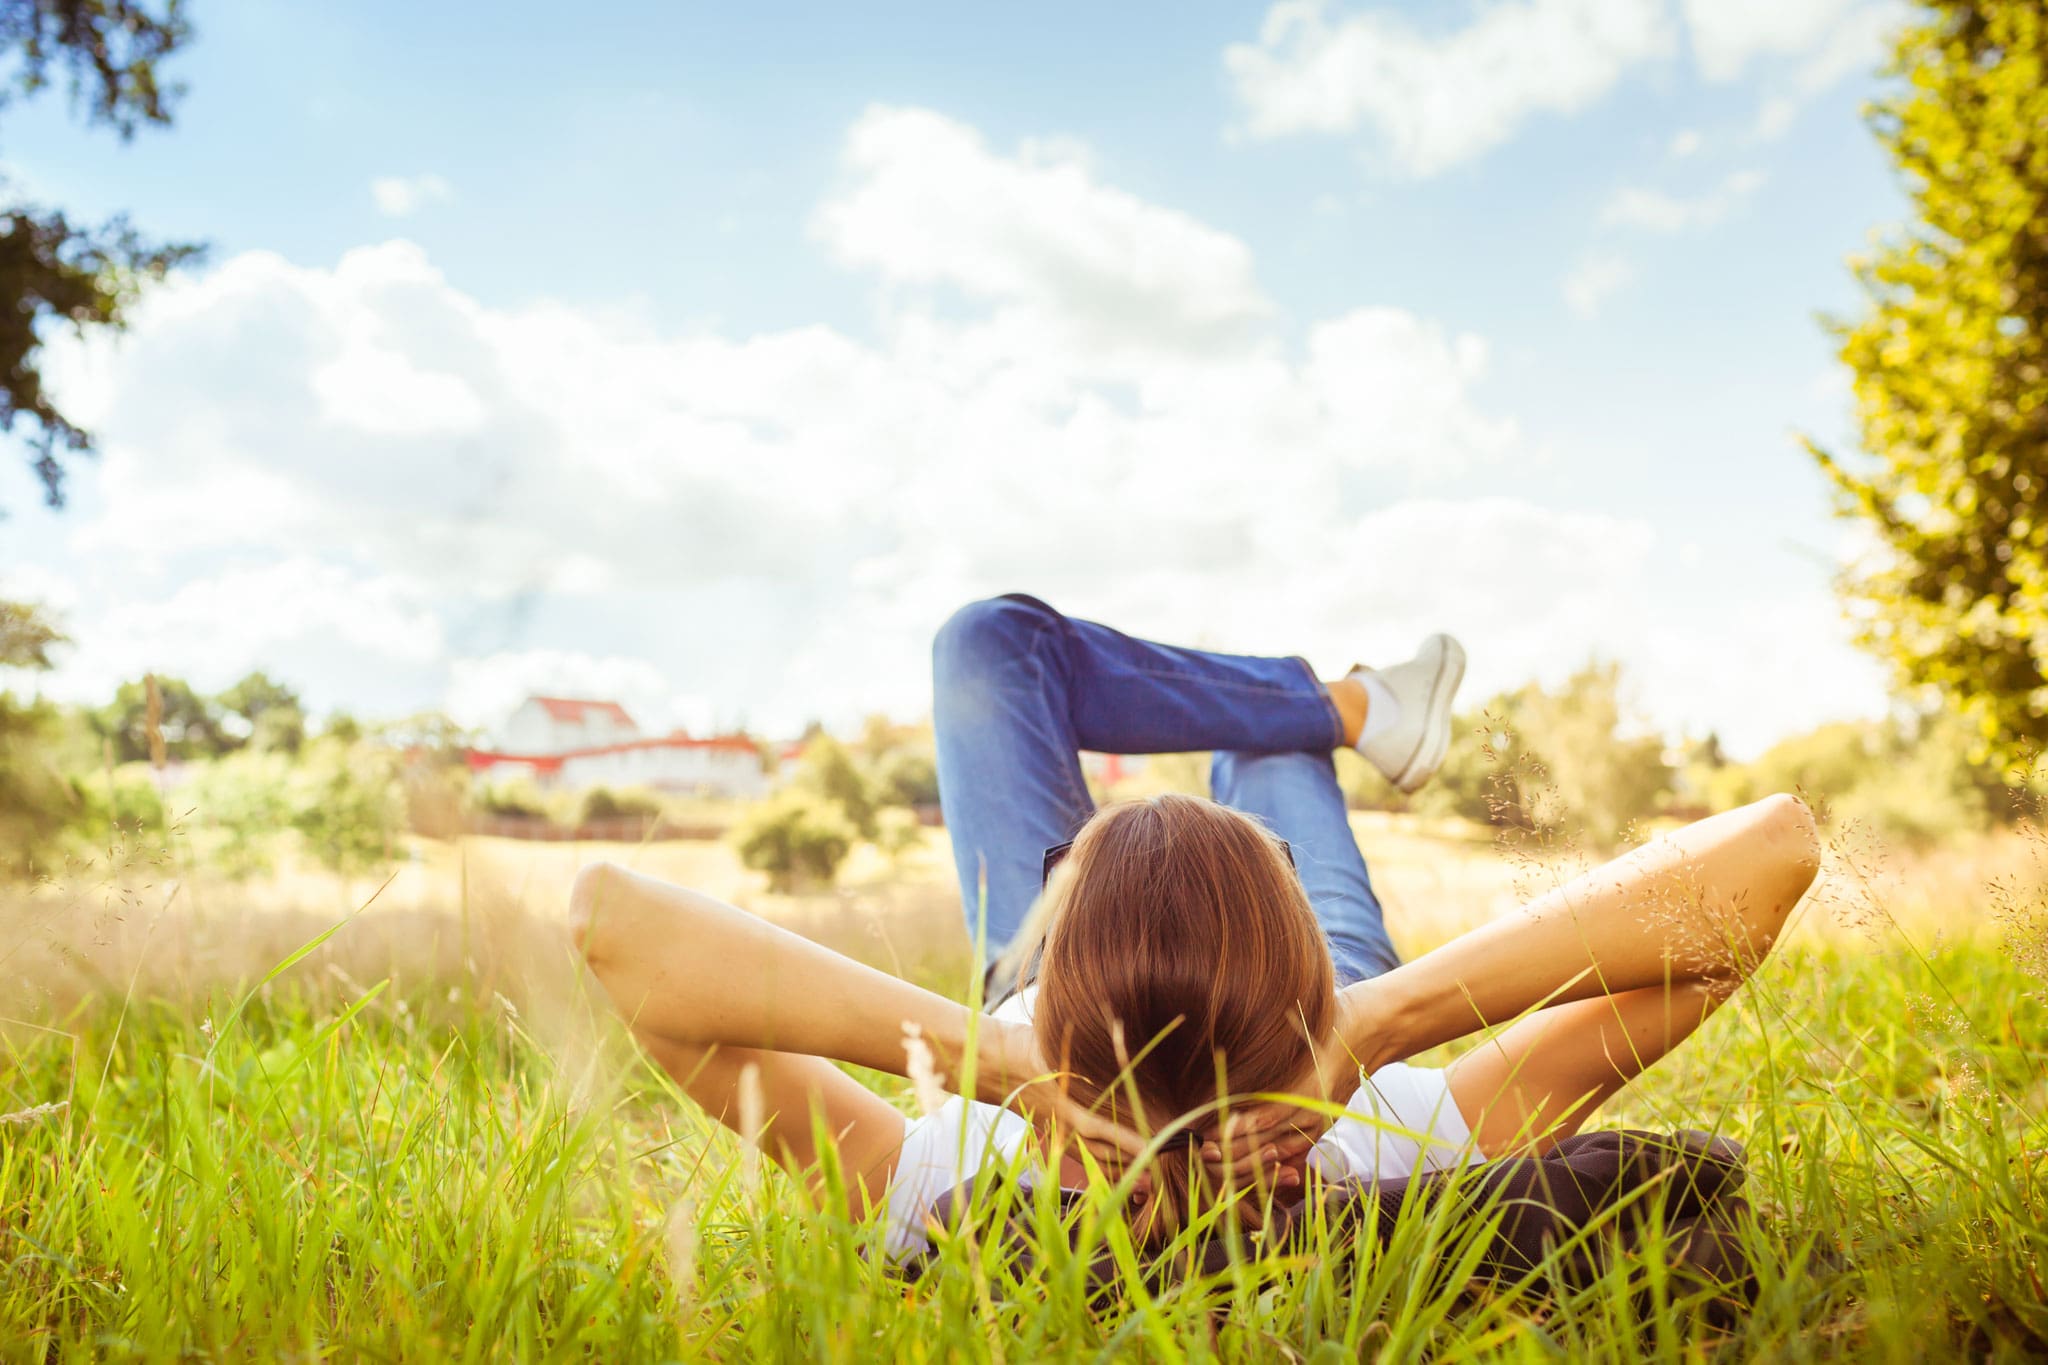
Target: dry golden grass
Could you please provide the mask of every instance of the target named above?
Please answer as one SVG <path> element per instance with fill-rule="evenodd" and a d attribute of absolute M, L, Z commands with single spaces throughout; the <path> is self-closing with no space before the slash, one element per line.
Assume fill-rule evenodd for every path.
<path fill-rule="evenodd" d="M 301 980 L 331 979 L 338 990 L 391 976 L 398 985 L 462 982 L 524 1001 L 559 990 L 566 971 L 558 920 L 576 870 L 604 858 L 717 895 L 865 962 L 947 991 L 965 991 L 971 957 L 943 831 L 932 830 L 919 848 L 892 863 L 869 847 L 858 849 L 833 893 L 777 896 L 721 842 L 671 841 L 643 845 L 544 843 L 472 838 L 453 843 L 418 840 L 386 878 L 345 880 L 296 866 L 241 884 L 186 873 L 171 859 L 132 864 L 122 876 L 0 895 L 0 1016 L 48 1024 L 91 1000 L 196 997 L 257 978 L 292 951 L 345 916 L 354 920 L 294 972 Z M 1467 826 L 1364 812 L 1353 821 L 1396 942 L 1408 956 L 1427 950 L 1568 878 L 1584 862 L 1569 851 L 1506 842 Z M 1887 851 L 1852 830 L 1832 834 L 1826 869 L 1796 932 L 1825 935 L 1868 933 L 1875 912 L 1927 946 L 1935 936 L 1995 931 L 1987 887 L 2044 883 L 2041 840 L 2012 830 L 1914 855 Z"/>

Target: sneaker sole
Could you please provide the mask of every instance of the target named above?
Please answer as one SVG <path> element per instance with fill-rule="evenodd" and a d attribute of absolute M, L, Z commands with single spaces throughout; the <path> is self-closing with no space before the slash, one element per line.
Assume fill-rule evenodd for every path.
<path fill-rule="evenodd" d="M 1438 635 L 1443 645 L 1443 654 L 1431 683 L 1427 704 L 1427 719 L 1415 753 L 1393 784 L 1405 794 L 1413 794 L 1433 776 L 1447 756 L 1450 740 L 1450 709 L 1465 672 L 1466 656 L 1461 645 L 1449 635 Z"/>

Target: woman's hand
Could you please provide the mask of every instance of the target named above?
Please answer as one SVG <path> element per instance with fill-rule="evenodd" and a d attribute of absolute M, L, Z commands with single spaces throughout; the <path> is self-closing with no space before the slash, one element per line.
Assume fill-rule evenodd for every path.
<path fill-rule="evenodd" d="M 1367 981 L 1338 992 L 1332 1028 L 1314 1047 L 1310 1068 L 1286 1091 L 1300 1100 L 1272 1100 L 1232 1109 L 1227 1116 L 1205 1127 L 1202 1158 L 1216 1177 L 1234 1180 L 1269 1177 L 1281 1184 L 1297 1184 L 1308 1153 L 1334 1122 L 1337 1111 L 1347 1105 L 1367 1074 L 1389 1058 L 1384 1056 L 1383 1002 Z"/>
<path fill-rule="evenodd" d="M 982 1101 L 1010 1106 L 1031 1120 L 1035 1128 L 1048 1132 L 1058 1147 L 1062 1137 L 1081 1143 L 1106 1168 L 1116 1172 L 1142 1155 L 1148 1144 L 1144 1135 L 1074 1101 L 1064 1077 L 1042 1055 L 1035 1029 L 1027 1024 L 985 1016 L 977 1021 L 979 1035 L 975 1088 Z"/>

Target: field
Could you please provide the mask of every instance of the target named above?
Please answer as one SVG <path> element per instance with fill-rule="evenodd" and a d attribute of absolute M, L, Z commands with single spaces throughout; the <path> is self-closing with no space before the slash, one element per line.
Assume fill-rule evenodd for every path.
<path fill-rule="evenodd" d="M 2036 840 L 2008 833 L 1936 856 L 1895 856 L 1841 837 L 1786 949 L 1699 1038 L 1610 1109 L 1607 1122 L 1712 1129 L 1748 1144 L 1758 1290 L 1754 1310 L 1721 1328 L 1666 1277 L 1660 1244 L 1586 1288 L 1557 1293 L 1471 1284 L 1457 1271 L 1457 1230 L 1418 1217 L 1385 1240 L 1249 1259 L 1221 1277 L 1150 1289 L 1127 1268 L 1114 1294 L 1095 1295 L 1065 1239 L 1045 1239 L 1032 1256 L 963 1234 L 914 1280 L 884 1269 L 874 1229 L 813 1212 L 629 1055 L 583 994 L 554 922 L 570 875 L 581 860 L 607 855 L 707 887 L 861 957 L 948 990 L 963 985 L 968 951 L 937 842 L 891 865 L 863 852 L 837 895 L 767 897 L 716 843 L 648 846 L 426 845 L 383 887 L 294 874 L 237 887 L 182 879 L 175 861 L 0 902 L 0 1356 L 10 1360 L 147 1359 L 1338 1359 L 2035 1358 L 2048 1351 L 2048 943 Z M 1412 953 L 1505 909 L 1559 868 L 1553 856 L 1506 856 L 1482 836 L 1376 818 L 1359 829 L 1398 939 Z M 907 1085 L 875 1078 L 909 1110 Z"/>

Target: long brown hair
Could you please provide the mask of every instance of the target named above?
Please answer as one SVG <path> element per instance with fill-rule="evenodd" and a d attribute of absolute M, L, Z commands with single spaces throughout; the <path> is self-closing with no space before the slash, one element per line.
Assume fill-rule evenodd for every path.
<path fill-rule="evenodd" d="M 1103 808 L 1084 826 L 1050 882 L 1041 908 L 1045 934 L 1033 1020 L 1046 1055 L 1067 1073 L 1074 1096 L 1150 1133 L 1213 1106 L 1225 1095 L 1285 1089 L 1299 1082 L 1334 1013 L 1334 977 L 1328 946 L 1287 855 L 1275 837 L 1243 813 L 1197 797 L 1164 795 Z M 1153 1170 L 1153 1197 L 1140 1229 L 1149 1241 L 1172 1235 L 1213 1192 L 1189 1142 L 1169 1139 Z"/>

